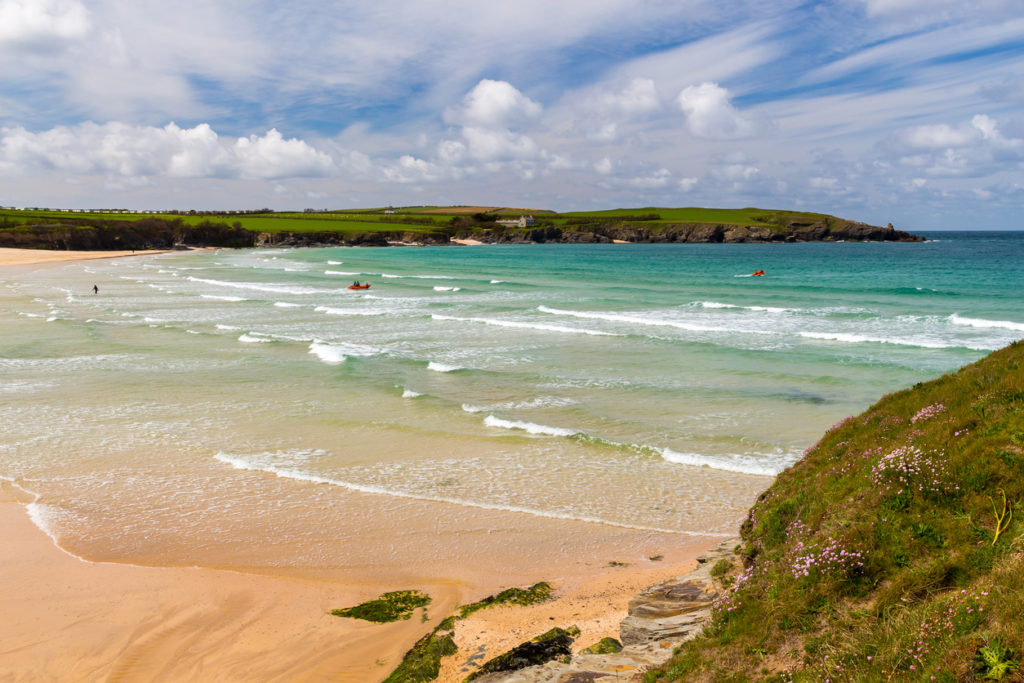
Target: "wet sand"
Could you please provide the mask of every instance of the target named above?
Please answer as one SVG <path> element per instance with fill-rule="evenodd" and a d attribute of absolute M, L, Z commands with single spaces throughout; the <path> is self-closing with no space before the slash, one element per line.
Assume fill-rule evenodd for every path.
<path fill-rule="evenodd" d="M 485 597 L 481 586 L 470 587 L 443 581 L 402 587 L 374 585 L 370 577 L 345 577 L 345 582 L 198 568 L 167 568 L 85 562 L 59 549 L 30 519 L 25 507 L 34 497 L 4 481 L 0 495 L 0 599 L 5 617 L 0 624 L 0 680 L 23 680 L 328 680 L 372 681 L 385 679 L 413 643 L 461 604 Z M 614 637 L 629 600 L 641 588 L 692 568 L 696 556 L 715 541 L 695 538 L 674 551 L 671 564 L 645 562 L 609 570 L 597 576 L 554 579 L 555 599 L 538 606 L 493 608 L 479 612 L 458 626 L 459 653 L 445 661 L 442 682 L 465 678 L 465 660 L 478 653 L 480 663 L 554 626 L 576 624 L 584 632 L 577 642 L 580 649 L 607 635 Z M 417 587 L 433 597 L 426 623 L 419 611 L 410 620 L 384 625 L 332 617 L 328 612 L 333 608 L 352 605 L 391 589 Z M 557 568 L 537 568 L 537 580 L 551 579 Z"/>

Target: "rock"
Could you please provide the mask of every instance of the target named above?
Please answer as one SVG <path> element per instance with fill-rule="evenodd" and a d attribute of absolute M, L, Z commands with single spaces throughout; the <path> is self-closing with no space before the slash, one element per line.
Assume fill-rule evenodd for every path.
<path fill-rule="evenodd" d="M 693 572 L 646 589 L 630 603 L 629 615 L 620 626 L 620 636 L 624 644 L 620 651 L 608 654 L 578 653 L 569 662 L 551 661 L 539 666 L 531 666 L 513 671 L 497 671 L 478 678 L 476 683 L 592 683 L 607 680 L 637 680 L 645 671 L 663 664 L 671 657 L 676 646 L 698 634 L 710 612 L 711 601 L 718 595 L 710 574 L 718 559 L 733 557 L 733 549 L 739 542 L 739 538 L 730 538 L 698 558 L 699 565 Z M 627 631 L 631 634 L 631 642 L 627 642 Z M 677 622 L 687 622 L 685 629 Z"/>
<path fill-rule="evenodd" d="M 508 672 L 544 664 L 553 660 L 564 657 L 568 659 L 571 655 L 571 647 L 575 638 L 581 632 L 574 625 L 566 629 L 555 627 L 547 632 L 515 647 L 503 654 L 488 661 L 478 670 L 465 679 L 466 683 L 494 673 Z"/>
<path fill-rule="evenodd" d="M 620 624 L 620 639 L 624 645 L 629 645 L 666 640 L 680 641 L 690 639 L 699 633 L 710 613 L 711 607 L 720 594 L 711 575 L 711 570 L 717 560 L 732 555 L 732 549 L 738 541 L 730 538 L 699 558 L 700 566 L 689 574 L 662 582 L 643 591 L 629 602 L 628 615 Z"/>
<path fill-rule="evenodd" d="M 604 654 L 614 654 L 622 651 L 623 647 L 619 641 L 613 638 L 607 637 L 602 639 L 593 645 L 581 650 L 579 654 L 593 654 L 597 655 Z"/>

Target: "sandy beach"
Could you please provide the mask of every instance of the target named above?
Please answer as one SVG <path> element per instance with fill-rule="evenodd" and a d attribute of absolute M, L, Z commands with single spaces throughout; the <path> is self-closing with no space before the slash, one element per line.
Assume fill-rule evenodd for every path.
<path fill-rule="evenodd" d="M 374 597 L 385 587 L 198 568 L 166 568 L 87 562 L 63 552 L 30 520 L 26 506 L 34 496 L 5 481 L 0 492 L 0 526 L 5 530 L 0 550 L 0 596 L 5 616 L 0 622 L 0 677 L 4 680 L 107 680 L 134 681 L 328 680 L 373 681 L 385 678 L 415 641 L 460 604 L 483 596 L 459 586 L 440 583 L 418 586 L 433 597 L 426 624 L 418 612 L 411 620 L 383 625 L 333 617 L 328 610 Z M 459 681 L 467 675 L 466 660 L 477 654 L 477 664 L 555 625 L 578 625 L 583 633 L 577 643 L 580 649 L 605 636 L 615 636 L 630 597 L 645 586 L 689 570 L 708 540 L 694 544 L 685 561 L 614 569 L 601 576 L 554 583 L 556 599 L 533 607 L 504 607 L 481 611 L 458 625 L 458 654 L 446 660 L 440 681 Z"/>
<path fill-rule="evenodd" d="M 475 433 L 476 415 L 458 411 L 468 433 L 435 432 L 438 410 L 428 392 L 442 392 L 460 376 L 416 367 L 408 381 L 429 396 L 422 401 L 370 388 L 356 405 L 338 401 L 338 379 L 304 357 L 302 379 L 258 372 L 257 395 L 240 403 L 235 381 L 253 382 L 253 368 L 235 360 L 265 349 L 242 342 L 237 331 L 194 344 L 195 332 L 227 320 L 219 313 L 208 321 L 175 328 L 166 319 L 215 307 L 249 306 L 236 290 L 214 291 L 184 307 L 134 313 L 133 306 L 150 303 L 156 290 L 134 280 L 151 277 L 143 263 L 126 259 L 109 273 L 97 265 L 50 272 L 61 261 L 132 256 L 132 252 L 61 252 L 3 249 L 0 261 L 12 275 L 11 347 L 31 331 L 52 345 L 20 351 L 14 365 L 23 373 L 8 388 L 11 399 L 32 400 L 60 418 L 36 421 L 11 402 L 8 436 L 26 490 L 0 478 L 0 610 L 0 680 L 288 680 L 381 681 L 414 643 L 457 608 L 510 587 L 548 581 L 555 598 L 537 606 L 484 609 L 457 625 L 458 654 L 445 659 L 440 681 L 461 681 L 475 666 L 555 626 L 578 626 L 577 651 L 617 632 L 630 599 L 646 586 L 686 572 L 719 537 L 660 531 L 660 516 L 688 506 L 689 495 L 711 490 L 723 500 L 748 500 L 763 479 L 703 468 L 688 474 L 687 488 L 663 491 L 662 459 L 638 456 L 634 464 L 651 473 L 636 492 L 621 493 L 622 505 L 642 516 L 631 525 L 595 523 L 603 508 L 579 482 L 596 475 L 578 464 L 621 454 L 593 452 L 571 440 L 573 487 L 565 488 L 548 442 Z M 255 467 L 268 452 L 281 467 L 327 465 L 333 455 L 356 454 L 413 469 L 394 481 L 416 487 L 440 477 L 441 493 L 384 495 L 374 487 L 351 487 L 287 477 Z M 407 621 L 383 625 L 334 617 L 328 612 L 402 589 L 419 589 L 434 601 Z M 553 485 L 559 500 L 591 510 L 583 519 L 547 514 L 535 491 Z M 473 486 L 515 489 L 515 498 L 488 500 L 485 506 L 452 505 L 448 499 L 476 500 Z M 710 509 L 702 499 L 699 528 L 733 516 L 732 508 Z M 224 346 L 200 375 L 181 374 L 199 356 Z M 514 484 L 535 460 L 542 467 L 523 491 Z M 341 462 L 332 477 L 362 475 L 365 468 Z M 361 428 L 390 414 L 395 427 Z M 81 363 L 108 368 L 97 374 L 78 375 Z M 281 409 L 301 416 L 295 424 L 279 422 Z M 101 296 L 75 297 L 98 282 Z M 267 270 L 242 284 L 264 286 Z M 162 362 L 152 344 L 165 345 L 169 356 Z M 601 485 L 619 476 L 600 468 Z M 175 293 L 190 279 L 188 274 L 173 281 Z M 135 364 L 144 370 L 145 382 L 132 375 Z M 279 254 L 259 255 L 269 267 Z"/>
<path fill-rule="evenodd" d="M 32 249 L 0 248 L 0 266 L 25 265 L 95 259 L 117 258 L 129 256 L 158 254 L 167 252 L 158 250 L 144 251 L 64 251 Z"/>

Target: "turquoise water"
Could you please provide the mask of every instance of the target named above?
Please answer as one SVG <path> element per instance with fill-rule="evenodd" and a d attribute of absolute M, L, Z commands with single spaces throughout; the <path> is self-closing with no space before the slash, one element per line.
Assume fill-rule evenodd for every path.
<path fill-rule="evenodd" d="M 207 251 L 4 270 L 0 294 L 0 474 L 41 496 L 31 510 L 37 522 L 71 552 L 93 559 L 179 564 L 401 567 L 406 546 L 446 563 L 458 553 L 525 552 L 550 542 L 582 548 L 607 540 L 639 553 L 682 534 L 725 535 L 733 532 L 754 497 L 830 425 L 867 407 L 881 396 L 956 368 L 1024 336 L 1024 235 L 1017 233 L 937 233 L 925 244 L 660 245 L 523 245 L 433 248 Z M 367 292 L 346 289 L 356 279 L 373 284 Z"/>

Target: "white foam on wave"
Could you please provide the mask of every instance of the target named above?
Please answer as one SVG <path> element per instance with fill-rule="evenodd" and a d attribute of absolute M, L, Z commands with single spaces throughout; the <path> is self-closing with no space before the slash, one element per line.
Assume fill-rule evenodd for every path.
<path fill-rule="evenodd" d="M 648 326 L 669 327 L 694 332 L 719 332 L 736 333 L 740 332 L 749 334 L 770 335 L 775 333 L 771 331 L 748 328 L 743 328 L 712 326 L 670 320 L 663 318 L 630 314 L 626 314 L 580 311 L 557 309 L 541 305 L 537 310 L 553 315 L 568 316 L 585 319 L 603 320 L 609 322 Z"/>
<path fill-rule="evenodd" d="M 401 275 L 382 273 L 379 275 L 384 278 L 393 279 L 416 279 L 439 280 L 447 280 L 456 279 L 455 277 L 442 275 Z"/>
<path fill-rule="evenodd" d="M 518 506 L 488 503 L 394 490 L 379 486 L 360 484 L 313 474 L 299 470 L 291 469 L 269 464 L 252 463 L 244 458 L 223 453 L 216 453 L 214 458 L 239 470 L 258 471 L 285 478 L 312 483 L 336 486 L 359 492 L 408 499 L 448 504 L 479 509 L 526 514 L 546 518 L 597 524 L 619 528 L 670 534 L 718 538 L 726 538 L 733 534 L 708 532 L 684 531 L 623 523 L 593 517 L 541 510 Z"/>
<path fill-rule="evenodd" d="M 465 318 L 436 314 L 432 314 L 432 319 L 444 321 L 473 322 L 488 325 L 508 328 L 527 329 L 562 333 L 581 334 L 596 336 L 624 336 L 619 334 L 594 330 L 577 328 L 541 323 L 533 323 L 486 318 Z"/>
<path fill-rule="evenodd" d="M 574 436 L 581 433 L 576 430 L 569 429 L 544 425 L 522 421 L 506 420 L 490 415 L 483 420 L 485 425 L 492 427 L 514 430 L 520 430 L 531 434 L 564 437 Z"/>
<path fill-rule="evenodd" d="M 284 308 L 295 308 L 302 307 L 302 305 L 294 303 L 278 301 L 273 304 L 275 307 Z"/>
<path fill-rule="evenodd" d="M 381 349 L 364 345 L 323 341 L 313 339 L 309 347 L 309 353 L 316 356 L 326 363 L 331 364 L 338 364 L 344 362 L 351 357 L 369 357 L 381 354 Z"/>
<path fill-rule="evenodd" d="M 443 286 L 433 286 L 433 290 L 438 292 L 449 291 L 454 292 L 461 291 L 461 287 Z"/>
<path fill-rule="evenodd" d="M 237 331 L 241 329 L 240 327 L 228 325 L 220 324 L 216 324 L 216 329 L 227 331 Z"/>
<path fill-rule="evenodd" d="M 355 271 L 343 271 L 329 270 L 325 270 L 323 274 L 330 275 L 342 275 L 346 276 L 361 275 L 362 273 Z"/>
<path fill-rule="evenodd" d="M 381 310 L 353 309 L 343 309 L 324 306 L 318 306 L 313 310 L 330 315 L 343 316 L 373 316 L 382 315 L 386 312 Z"/>
<path fill-rule="evenodd" d="M 207 299 L 224 301 L 231 302 L 239 302 L 246 301 L 246 299 L 241 297 L 227 296 L 219 296 L 215 295 L 201 294 L 201 298 Z"/>
<path fill-rule="evenodd" d="M 780 307 L 776 307 L 749 305 L 751 306 L 730 304 L 726 303 L 711 301 L 696 301 L 691 304 L 706 309 L 737 309 L 754 311 L 758 312 L 781 313 L 790 312 L 795 309 Z"/>
<path fill-rule="evenodd" d="M 290 294 L 303 295 L 323 293 L 336 293 L 338 290 L 326 290 L 309 287 L 302 287 L 279 285 L 268 283 L 236 282 L 207 279 L 190 276 L 186 280 L 199 283 L 232 288 L 256 291 L 268 292 L 278 294 Z"/>
<path fill-rule="evenodd" d="M 1001 320 L 992 320 L 964 317 L 954 313 L 948 317 L 949 322 L 956 325 L 972 327 L 982 329 L 1004 329 L 1014 331 L 1020 331 L 1024 332 L 1024 323 Z"/>
<path fill-rule="evenodd" d="M 309 353 L 315 356 L 325 363 L 333 365 L 339 364 L 345 362 L 347 358 L 342 349 L 338 347 L 324 342 L 314 341 L 309 345 Z"/>
<path fill-rule="evenodd" d="M 768 476 L 775 476 L 791 463 L 769 464 L 753 457 L 735 454 L 726 456 L 719 456 L 680 452 L 667 448 L 653 448 L 665 460 L 672 463 L 698 467 L 706 467 L 714 469 L 738 473 Z"/>
<path fill-rule="evenodd" d="M 838 333 L 802 331 L 798 334 L 803 338 L 854 344 L 863 343 L 877 343 L 911 347 L 935 349 L 960 348 L 969 348 L 975 350 L 992 350 L 999 348 L 998 344 L 993 346 L 971 342 L 947 342 L 924 339 L 911 339 L 854 334 L 850 333 Z"/>
<path fill-rule="evenodd" d="M 20 489 L 36 496 L 35 501 L 31 502 L 26 505 L 26 511 L 32 523 L 51 539 L 55 547 L 67 555 L 85 563 L 91 563 L 87 560 L 69 551 L 62 547 L 59 541 L 59 537 L 55 531 L 53 519 L 56 515 L 53 508 L 38 502 L 39 498 L 38 494 L 26 490 L 12 482 L 16 486 Z"/>
<path fill-rule="evenodd" d="M 490 284 L 500 284 L 506 282 L 502 280 L 492 279 L 491 281 L 490 279 Z"/>
<path fill-rule="evenodd" d="M 261 335 L 258 333 L 245 333 L 238 337 L 238 342 L 249 343 L 271 343 L 275 340 L 267 336 Z"/>
<path fill-rule="evenodd" d="M 460 366 L 447 364 L 434 361 L 430 361 L 427 366 L 427 369 L 432 371 L 444 373 L 457 371 L 464 369 Z"/>
<path fill-rule="evenodd" d="M 328 260 L 327 263 L 329 265 L 341 265 L 344 263 L 341 261 Z"/>
<path fill-rule="evenodd" d="M 490 408 L 482 406 L 477 406 L 470 404 L 463 403 L 461 406 L 461 409 L 466 412 L 471 414 L 476 413 L 487 412 Z"/>
<path fill-rule="evenodd" d="M 422 396 L 422 393 L 418 392 L 408 389 L 403 389 L 402 398 L 416 398 Z"/>

